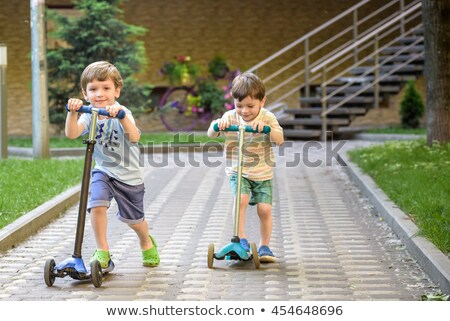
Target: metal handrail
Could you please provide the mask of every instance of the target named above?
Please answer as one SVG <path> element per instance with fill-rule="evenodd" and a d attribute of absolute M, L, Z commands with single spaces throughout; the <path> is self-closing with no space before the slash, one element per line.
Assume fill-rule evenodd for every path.
<path fill-rule="evenodd" d="M 352 99 L 356 97 L 360 94 L 386 78 L 394 73 L 398 70 L 405 66 L 409 65 L 412 62 L 423 56 L 425 54 L 422 52 L 411 56 L 411 58 L 395 67 L 385 74 L 378 79 L 368 84 L 362 88 L 351 95 L 350 95 L 335 105 L 331 107 L 327 108 L 326 112 L 322 112 L 319 116 L 323 117 L 327 115 L 333 111 L 337 109 Z"/>
<path fill-rule="evenodd" d="M 308 33 L 283 48 L 247 70 L 260 74 L 268 88 L 267 95 L 273 97 L 275 92 L 282 94 L 282 89 L 287 89 L 292 88 L 292 83 L 297 88 L 302 88 L 304 91 L 304 96 L 309 96 L 310 86 L 317 78 L 313 76 L 311 69 L 328 59 L 367 35 L 381 25 L 387 23 L 395 15 L 409 9 L 421 0 L 392 0 L 361 18 L 358 18 L 358 12 L 371 0 L 365 0 L 360 2 Z M 303 54 L 267 76 L 263 75 L 267 64 L 288 51 L 303 44 L 304 48 L 298 48 L 299 51 L 303 49 Z M 326 28 L 330 28 L 334 36 L 326 40 L 321 42 L 314 47 L 308 48 L 312 38 L 320 33 L 324 34 Z M 353 24 L 346 26 L 339 32 L 335 35 L 333 27 L 338 23 L 345 24 L 344 18 L 348 20 L 347 16 L 353 14 Z M 365 49 L 364 43 L 361 47 L 353 46 L 353 54 L 355 61 L 358 61 L 358 54 Z M 348 38 L 349 40 L 340 45 L 336 40 L 337 48 L 333 44 L 327 45 L 339 38 L 342 39 Z M 330 47 L 329 52 L 319 57 L 316 57 L 323 51 L 323 47 Z M 282 95 L 283 99 L 288 97 L 295 93 L 295 90 L 289 90 L 290 95 Z M 276 77 L 282 81 L 276 81 L 276 86 L 268 85 L 269 80 L 275 85 Z M 401 29 L 404 29 L 405 20 L 400 20 Z M 400 9 L 394 12 L 394 6 L 399 5 Z M 389 13 L 395 12 L 386 18 L 385 13 Z M 276 101 L 280 101 L 280 98 L 275 97 Z M 368 26 L 368 21 L 373 24 Z M 304 68 L 298 68 L 301 64 Z M 299 73 L 299 69 L 305 70 Z M 350 34 L 353 29 L 353 36 Z M 377 20 L 372 23 L 371 20 Z M 379 16 L 378 20 L 375 19 Z"/>
<path fill-rule="evenodd" d="M 381 32 L 385 30 L 393 24 L 403 19 L 412 12 L 420 8 L 422 4 L 420 2 L 415 5 L 388 22 L 365 36 L 343 50 L 338 53 L 334 56 L 326 60 L 326 61 L 315 67 L 311 71 L 312 73 L 316 72 L 316 71 L 325 67 L 331 62 L 335 60 L 339 57 L 351 50 L 356 48 L 369 39 L 373 38 Z"/>
<path fill-rule="evenodd" d="M 340 14 L 334 18 L 328 21 L 312 31 L 301 37 L 296 40 L 278 51 L 262 61 L 247 70 L 247 71 L 251 72 L 255 71 L 269 62 L 278 57 L 287 51 L 315 35 L 326 28 L 350 13 L 354 11 L 370 1 L 371 0 L 363 0 Z"/>
<path fill-rule="evenodd" d="M 384 45 L 377 50 L 360 60 L 358 64 L 355 64 L 349 67 L 338 74 L 329 79 L 322 84 L 322 86 L 326 86 L 330 84 L 343 75 L 358 65 L 360 65 L 378 54 L 384 49 L 388 47 L 398 41 L 402 37 L 398 37 Z M 421 37 L 409 45 L 405 46 L 394 54 L 394 55 L 387 58 L 381 63 L 378 65 L 380 66 L 385 64 L 409 49 L 415 45 L 423 41 L 423 37 Z M 344 85 L 337 89 L 327 96 L 322 98 L 322 100 L 327 100 L 332 97 L 339 93 L 344 89 L 355 83 L 355 81 L 349 81 Z M 375 67 L 373 67 L 358 77 L 363 77 L 375 69 Z M 413 31 L 414 30 L 410 30 L 405 36 Z"/>

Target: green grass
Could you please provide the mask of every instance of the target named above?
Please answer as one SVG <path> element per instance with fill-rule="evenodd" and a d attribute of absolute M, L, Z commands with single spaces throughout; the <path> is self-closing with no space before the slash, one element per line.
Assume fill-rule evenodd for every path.
<path fill-rule="evenodd" d="M 56 196 L 64 191 L 68 188 L 81 182 L 82 171 L 84 159 L 48 160 L 5 159 L 7 160 L 0 160 L 0 229 L 24 214 Z"/>
<path fill-rule="evenodd" d="M 426 135 L 426 129 L 424 128 L 410 129 L 399 127 L 388 127 L 390 128 L 376 129 L 369 129 L 365 131 L 366 133 L 377 134 L 405 134 L 422 135 Z"/>
<path fill-rule="evenodd" d="M 436 144 L 431 147 L 427 146 L 424 140 L 399 142 L 392 141 L 381 145 L 350 151 L 349 156 L 362 170 L 372 177 L 377 184 L 389 197 L 395 203 L 406 213 L 410 216 L 419 228 L 419 233 L 427 238 L 437 246 L 443 253 L 450 253 L 450 143 L 441 145 Z"/>
<path fill-rule="evenodd" d="M 166 132 L 162 133 L 143 133 L 139 142 L 145 146 L 149 143 L 155 144 L 174 143 L 191 143 L 195 142 L 199 143 L 216 142 L 223 142 L 224 140 L 222 137 L 212 138 L 207 137 L 206 133 L 179 133 Z M 79 138 L 74 140 L 71 140 L 65 137 L 50 137 L 50 148 L 68 148 L 83 147 L 83 138 Z M 31 137 L 12 137 L 8 139 L 8 146 L 32 148 L 32 141 Z"/>

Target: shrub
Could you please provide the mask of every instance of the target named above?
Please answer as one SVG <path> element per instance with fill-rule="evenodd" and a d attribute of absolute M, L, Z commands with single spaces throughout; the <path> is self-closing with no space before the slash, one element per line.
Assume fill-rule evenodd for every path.
<path fill-rule="evenodd" d="M 143 42 L 137 39 L 147 31 L 143 27 L 127 24 L 120 19 L 123 11 L 119 8 L 123 0 L 76 0 L 74 8 L 80 11 L 82 16 L 67 18 L 49 9 L 49 15 L 56 25 L 56 30 L 52 36 L 63 41 L 64 45 L 58 48 L 48 50 L 47 56 L 49 79 L 49 114 L 50 122 L 57 125 L 61 131 L 64 126 L 65 114 L 65 106 L 69 97 L 81 97 L 81 91 L 79 80 L 82 72 L 86 66 L 95 61 L 104 60 L 111 62 L 118 68 L 124 80 L 124 85 L 119 99 L 120 103 L 126 106 L 136 114 L 148 107 L 150 100 L 151 85 L 147 83 L 137 83 L 135 75 L 143 70 L 146 65 L 145 50 Z"/>
<path fill-rule="evenodd" d="M 400 113 L 402 126 L 406 128 L 418 128 L 420 124 L 420 120 L 424 113 L 424 106 L 422 98 L 417 90 L 413 81 L 408 81 L 406 89 L 405 94 L 400 104 Z"/>

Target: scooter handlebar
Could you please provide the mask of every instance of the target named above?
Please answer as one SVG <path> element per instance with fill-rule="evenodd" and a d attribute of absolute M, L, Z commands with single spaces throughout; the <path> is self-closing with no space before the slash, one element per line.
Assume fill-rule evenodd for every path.
<path fill-rule="evenodd" d="M 83 113 L 92 113 L 92 107 L 88 106 L 83 106 L 76 112 Z M 104 116 L 112 117 L 109 113 L 109 112 L 104 109 L 100 108 L 98 110 L 98 114 Z M 117 113 L 116 118 L 121 119 L 125 118 L 126 114 L 124 110 L 119 110 L 118 115 Z M 66 106 L 66 110 L 69 111 L 68 108 L 67 104 Z"/>
<path fill-rule="evenodd" d="M 239 125 L 230 125 L 229 127 L 224 130 L 225 131 L 239 131 Z M 245 125 L 245 132 L 259 133 L 259 131 L 258 130 L 254 130 L 251 126 L 247 125 L 246 127 Z M 264 126 L 262 133 L 266 134 L 270 133 L 271 129 L 270 126 Z M 218 132 L 220 131 L 219 128 L 218 123 L 215 123 L 213 127 L 214 131 Z"/>

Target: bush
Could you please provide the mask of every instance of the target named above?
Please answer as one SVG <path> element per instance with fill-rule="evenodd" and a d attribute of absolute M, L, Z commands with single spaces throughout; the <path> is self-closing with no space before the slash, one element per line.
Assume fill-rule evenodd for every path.
<path fill-rule="evenodd" d="M 402 126 L 405 128 L 418 128 L 420 124 L 420 120 L 424 113 L 424 106 L 422 98 L 417 90 L 413 81 L 408 81 L 406 89 L 405 94 L 400 104 L 400 113 Z"/>
<path fill-rule="evenodd" d="M 79 10 L 82 15 L 78 17 L 68 18 L 58 14 L 54 11 L 49 10 L 49 15 L 56 25 L 56 30 L 52 36 L 57 39 L 64 41 L 64 45 L 58 48 L 48 50 L 47 56 L 49 79 L 49 114 L 50 122 L 57 125 L 61 131 L 64 127 L 65 115 L 66 115 L 65 106 L 69 97 L 81 97 L 81 90 L 79 82 L 81 74 L 85 67 L 93 62 L 103 60 L 113 63 L 118 69 L 123 77 L 124 83 L 119 102 L 129 108 L 135 115 L 147 108 L 150 102 L 151 85 L 147 83 L 137 83 L 135 75 L 143 70 L 147 64 L 145 52 L 144 43 L 136 38 L 144 35 L 147 30 L 143 27 L 127 24 L 120 19 L 123 11 L 119 8 L 123 0 L 76 0 L 75 9 Z"/>

